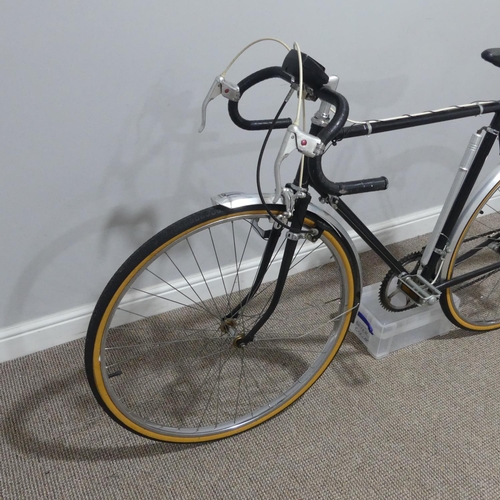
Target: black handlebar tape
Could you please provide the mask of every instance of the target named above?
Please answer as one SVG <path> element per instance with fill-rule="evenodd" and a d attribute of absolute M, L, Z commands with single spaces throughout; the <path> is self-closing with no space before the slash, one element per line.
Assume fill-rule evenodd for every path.
<path fill-rule="evenodd" d="M 272 78 L 280 78 L 291 84 L 291 77 L 283 71 L 281 67 L 276 66 L 262 69 L 244 78 L 238 85 L 240 92 L 240 99 L 246 90 L 259 83 Z M 273 119 L 263 120 L 247 120 L 242 117 L 239 112 L 238 107 L 239 102 L 229 101 L 228 106 L 228 110 L 231 120 L 239 127 L 245 130 L 268 130 L 271 126 Z M 283 118 L 277 120 L 273 128 L 278 129 L 285 129 L 292 124 L 291 118 Z"/>
<path fill-rule="evenodd" d="M 341 94 L 322 88 L 315 93 L 320 99 L 329 103 L 336 107 L 336 111 L 334 116 L 330 122 L 323 128 L 316 125 L 312 125 L 310 133 L 320 138 L 325 145 L 334 139 L 337 134 L 341 131 L 348 117 L 349 107 L 347 100 Z M 340 191 L 339 184 L 331 181 L 326 177 L 322 169 L 321 160 L 321 156 L 317 156 L 309 159 L 308 164 L 309 179 L 311 184 L 318 192 L 321 196 L 332 195 L 338 195 Z"/>
<path fill-rule="evenodd" d="M 500 67 L 500 48 L 490 48 L 492 49 L 487 49 L 482 52 L 481 57 L 485 60 L 489 62 L 498 67 Z"/>
<path fill-rule="evenodd" d="M 335 193 L 338 189 L 338 185 L 327 178 L 324 173 L 322 169 L 321 160 L 321 155 L 313 158 L 309 158 L 308 164 L 309 178 L 310 183 L 314 188 L 322 197 Z"/>
<path fill-rule="evenodd" d="M 311 184 L 321 196 L 325 196 L 329 195 L 338 196 L 356 194 L 383 190 L 387 189 L 389 182 L 386 177 L 382 177 L 343 182 L 332 182 L 326 177 L 322 169 L 321 162 L 321 157 L 309 158 L 309 179 Z"/>
<path fill-rule="evenodd" d="M 335 117 L 323 128 L 312 124 L 310 133 L 317 136 L 324 144 L 328 144 L 341 131 L 347 120 L 349 112 L 349 106 L 347 100 L 340 94 L 323 87 L 314 91 L 317 97 L 336 107 Z M 321 162 L 321 156 L 313 158 L 307 158 L 308 168 L 311 184 L 321 195 L 340 194 L 340 184 L 328 180 L 322 171 Z M 250 87 L 269 79 L 280 78 L 291 84 L 291 77 L 280 67 L 275 66 L 262 69 L 248 76 L 239 82 L 240 98 Z M 228 110 L 231 120 L 239 127 L 245 130 L 268 130 L 273 123 L 273 119 L 263 120 L 246 120 L 240 114 L 238 108 L 238 102 L 229 101 Z M 293 123 L 290 118 L 276 120 L 274 128 L 279 129 L 287 128 Z M 348 183 L 341 183 L 349 187 L 352 193 L 355 186 Z M 385 189 L 388 183 L 385 178 L 385 186 L 378 189 Z M 365 191 L 368 186 L 364 186 Z M 379 186 L 383 184 L 375 184 Z M 369 190 L 373 190 L 370 186 Z"/>
<path fill-rule="evenodd" d="M 383 190 L 387 189 L 389 182 L 386 177 L 377 177 L 379 178 L 374 178 L 351 181 L 334 183 L 338 185 L 338 192 L 331 194 L 338 195 L 346 195 L 377 191 Z"/>

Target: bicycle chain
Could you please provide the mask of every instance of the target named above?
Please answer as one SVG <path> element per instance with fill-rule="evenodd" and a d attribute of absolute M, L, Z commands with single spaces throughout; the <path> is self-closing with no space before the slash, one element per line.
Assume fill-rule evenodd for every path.
<path fill-rule="evenodd" d="M 453 290 L 453 292 L 457 292 L 463 289 L 473 285 L 482 281 L 496 273 L 500 272 L 500 268 L 491 272 L 479 277 L 472 281 L 466 282 L 461 286 Z M 497 229 L 492 231 L 476 236 L 468 238 L 463 241 L 465 243 L 489 236 L 489 235 L 494 234 L 497 236 L 500 235 L 500 233 Z M 494 237 L 490 239 L 495 240 Z"/>
<path fill-rule="evenodd" d="M 497 236 L 500 236 L 500 232 L 498 230 L 494 230 L 494 231 L 483 233 L 480 235 L 468 238 L 463 241 L 463 243 L 465 243 L 479 239 L 489 235 L 494 234 Z M 494 240 L 494 238 L 490 238 L 493 240 Z"/>
<path fill-rule="evenodd" d="M 489 277 L 498 272 L 500 272 L 500 268 L 492 271 L 491 272 L 479 277 L 474 280 L 467 282 L 466 282 L 461 286 L 458 288 L 451 290 L 454 292 L 452 293 L 457 292 L 463 289 L 473 285 Z"/>

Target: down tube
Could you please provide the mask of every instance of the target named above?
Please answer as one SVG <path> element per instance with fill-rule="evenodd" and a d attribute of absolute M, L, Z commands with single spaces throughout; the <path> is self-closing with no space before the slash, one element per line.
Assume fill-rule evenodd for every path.
<path fill-rule="evenodd" d="M 332 205 L 332 206 L 341 216 L 369 246 L 389 267 L 392 271 L 398 275 L 406 272 L 405 268 L 398 261 L 394 256 L 376 237 L 368 228 L 340 198 L 336 198 Z"/>

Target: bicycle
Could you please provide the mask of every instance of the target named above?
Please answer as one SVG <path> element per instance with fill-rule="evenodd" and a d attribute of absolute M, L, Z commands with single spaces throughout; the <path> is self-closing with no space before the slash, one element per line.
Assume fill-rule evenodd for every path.
<path fill-rule="evenodd" d="M 346 222 L 388 266 L 389 270 L 379 290 L 382 306 L 395 312 L 438 303 L 454 325 L 476 332 L 500 328 L 499 292 L 500 274 L 500 213 L 495 209 L 500 182 L 500 168 L 473 191 L 480 171 L 500 133 L 500 101 L 484 101 L 411 115 L 348 124 L 348 102 L 337 90 L 338 77 L 326 75 L 324 67 L 296 47 L 289 51 L 282 65 L 259 70 L 235 85 L 227 81 L 224 73 L 217 77 L 203 105 L 203 129 L 208 102 L 218 95 L 227 96 L 230 119 L 244 130 L 268 130 L 259 158 L 258 171 L 271 130 L 287 129 L 275 163 L 276 193 L 264 195 L 258 182 L 258 194 L 224 193 L 213 197 L 213 206 L 177 221 L 148 240 L 119 268 L 100 296 L 90 322 L 85 347 L 85 370 L 94 395 L 107 414 L 126 429 L 151 439 L 187 443 L 220 439 L 248 430 L 276 415 L 296 400 L 319 378 L 338 352 L 361 302 L 362 282 L 359 256 L 348 234 L 338 220 L 311 202 L 310 188 Z M 426 248 L 398 261 L 347 206 L 343 196 L 385 190 L 389 184 L 385 177 L 334 183 L 323 174 L 321 159 L 328 148 L 350 138 L 491 113 L 494 118 L 472 136 Z M 292 86 L 274 119 L 248 120 L 240 115 L 238 105 L 243 94 L 254 85 L 278 77 Z M 281 161 L 295 149 L 302 155 L 294 181 L 282 186 L 280 170 Z M 299 128 L 300 104 L 304 99 L 321 103 L 308 133 Z M 294 91 L 300 95 L 296 122 L 279 116 Z M 481 56 L 500 68 L 500 49 L 487 49 Z"/>

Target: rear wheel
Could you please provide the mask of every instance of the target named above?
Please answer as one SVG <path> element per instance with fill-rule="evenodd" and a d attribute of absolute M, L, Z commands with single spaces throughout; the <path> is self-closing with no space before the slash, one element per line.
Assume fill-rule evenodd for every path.
<path fill-rule="evenodd" d="M 225 317 L 243 302 L 254 280 L 272 225 L 266 212 L 260 205 L 231 210 L 223 207 L 213 207 L 194 214 L 163 230 L 138 249 L 115 274 L 97 303 L 89 328 L 86 344 L 86 366 L 87 376 L 96 398 L 110 416 L 129 430 L 153 439 L 178 442 L 195 442 L 223 438 L 256 426 L 286 408 L 315 382 L 337 353 L 347 331 L 355 305 L 355 281 L 358 270 L 349 249 L 335 233 L 324 230 L 316 241 L 301 240 L 298 244 L 280 302 L 270 318 L 258 332 L 254 341 L 243 348 L 236 347 L 235 339 L 249 331 L 265 311 L 272 297 L 286 236 L 284 229 L 275 249 L 265 277 L 252 299 L 232 318 Z M 307 213 L 304 228 L 315 227 L 318 220 L 315 215 Z M 271 206 L 275 214 L 283 211 L 283 206 Z"/>
<path fill-rule="evenodd" d="M 453 251 L 447 274 L 447 279 L 458 277 L 466 273 L 500 263 L 500 216 L 498 198 L 500 187 L 499 182 L 488 194 L 479 205 L 467 223 Z M 441 304 L 444 312 L 453 323 L 462 328 L 477 331 L 485 331 L 500 328 L 500 267 L 446 290 L 441 297 Z"/>

